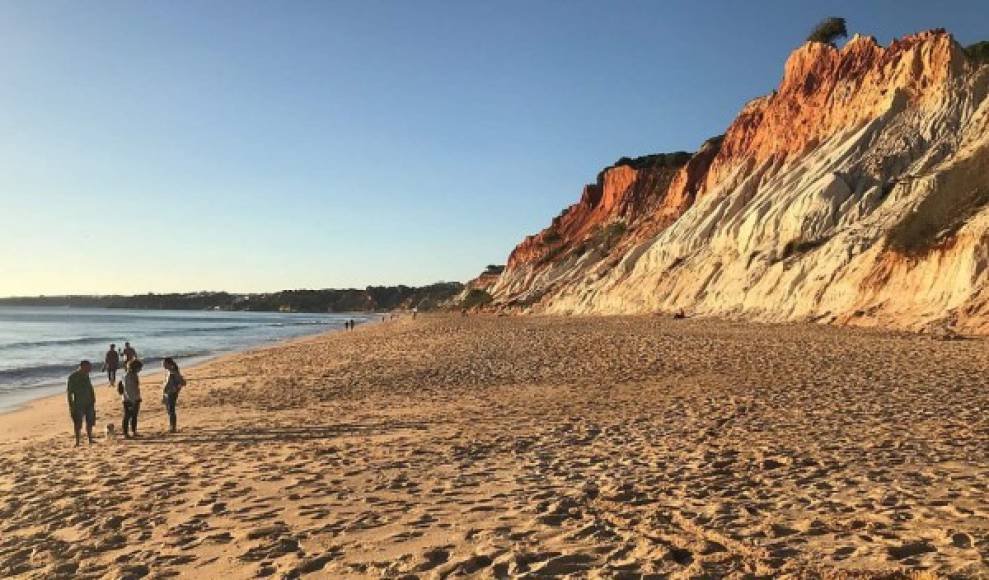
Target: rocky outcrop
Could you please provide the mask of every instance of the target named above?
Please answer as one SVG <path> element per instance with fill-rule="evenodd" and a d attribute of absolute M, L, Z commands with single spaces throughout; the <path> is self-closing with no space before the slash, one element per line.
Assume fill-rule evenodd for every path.
<path fill-rule="evenodd" d="M 505 271 L 505 266 L 499 265 L 489 265 L 480 275 L 466 283 L 464 289 L 465 291 L 476 290 L 482 290 L 486 292 L 490 291 L 498 282 L 501 274 Z"/>
<path fill-rule="evenodd" d="M 543 231 L 526 239 L 510 254 L 507 265 L 509 270 L 569 253 L 585 244 L 603 228 L 616 224 L 628 225 L 659 211 L 664 201 L 664 197 L 677 170 L 690 160 L 690 154 L 680 152 L 668 155 L 658 155 L 632 159 L 625 158 L 600 172 L 596 182 L 585 186 L 580 201 L 567 208 Z"/>
<path fill-rule="evenodd" d="M 493 288 L 493 293 L 503 298 L 502 305 L 526 307 L 538 302 L 548 293 L 569 284 L 576 284 L 609 268 L 614 258 L 651 233 L 658 231 L 690 204 L 693 195 L 688 190 L 696 185 L 692 179 L 678 185 L 676 180 L 700 164 L 704 156 L 680 152 L 647 156 L 633 159 L 624 158 L 600 172 L 595 183 L 586 185 L 579 202 L 567 208 L 540 233 L 529 237 L 516 247 L 509 257 L 506 269 Z M 721 138 L 710 141 L 706 149 L 716 151 Z"/>
<path fill-rule="evenodd" d="M 943 325 L 977 333 L 989 330 L 987 280 L 989 221 L 989 68 L 970 56 L 943 30 L 908 36 L 883 48 L 872 38 L 856 36 L 841 48 L 808 42 L 790 55 L 777 91 L 748 103 L 722 137 L 708 142 L 694 156 L 648 169 L 619 164 L 603 171 L 595 184 L 586 187 L 580 201 L 556 218 L 546 230 L 523 241 L 511 254 L 507 268 L 490 291 L 502 308 L 565 313 L 683 312 L 767 321 L 811 320 L 917 329 Z"/>

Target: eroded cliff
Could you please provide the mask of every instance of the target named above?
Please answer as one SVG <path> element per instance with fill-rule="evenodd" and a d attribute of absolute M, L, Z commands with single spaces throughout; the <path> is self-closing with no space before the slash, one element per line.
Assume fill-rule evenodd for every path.
<path fill-rule="evenodd" d="M 872 38 L 857 36 L 840 49 L 821 43 L 806 43 L 789 57 L 779 89 L 746 105 L 722 137 L 709 141 L 695 154 L 666 156 L 652 166 L 630 160 L 602 171 L 596 183 L 586 187 L 580 201 L 559 215 L 546 230 L 525 240 L 511 253 L 506 269 L 490 289 L 496 304 L 504 308 L 565 313 L 685 312 L 769 321 L 813 320 L 918 329 L 940 324 L 975 332 L 989 332 L 987 281 L 989 219 L 989 67 L 967 53 L 943 30 L 910 35 L 883 48 Z"/>

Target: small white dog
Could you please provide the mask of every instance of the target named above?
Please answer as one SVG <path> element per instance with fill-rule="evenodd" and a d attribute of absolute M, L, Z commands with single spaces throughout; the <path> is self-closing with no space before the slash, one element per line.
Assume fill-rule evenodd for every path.
<path fill-rule="evenodd" d="M 116 439 L 115 425 L 111 423 L 107 423 L 105 427 L 105 433 L 106 439 L 111 441 Z"/>

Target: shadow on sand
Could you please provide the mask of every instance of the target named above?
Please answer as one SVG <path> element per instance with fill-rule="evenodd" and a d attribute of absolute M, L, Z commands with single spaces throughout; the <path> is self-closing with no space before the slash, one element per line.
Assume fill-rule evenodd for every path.
<path fill-rule="evenodd" d="M 203 429 L 197 428 L 172 434 L 168 433 L 143 434 L 138 438 L 129 441 L 134 444 L 155 445 L 245 443 L 286 442 L 332 439 L 347 435 L 367 434 L 379 434 L 399 430 L 428 430 L 428 423 L 420 421 L 390 421 L 381 423 L 350 424 L 344 423 L 332 425 L 304 427 L 278 427 L 268 428 L 234 427 L 219 429 Z"/>

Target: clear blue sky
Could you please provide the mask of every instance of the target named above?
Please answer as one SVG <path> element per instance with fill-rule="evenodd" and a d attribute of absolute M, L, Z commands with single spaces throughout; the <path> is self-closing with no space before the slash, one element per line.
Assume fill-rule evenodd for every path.
<path fill-rule="evenodd" d="M 964 44 L 989 37 L 989 4 L 983 0 L 940 2 L 915 0 L 808 2 L 380 1 L 21 1 L 0 3 L 0 295 L 166 291 L 213 289 L 248 291 L 465 280 L 490 263 L 502 263 L 513 245 L 572 202 L 600 168 L 621 156 L 695 148 L 707 137 L 721 133 L 746 100 L 773 90 L 785 60 L 816 21 L 832 14 L 848 18 L 850 31 L 876 35 L 882 43 L 917 30 L 945 26 Z"/>

